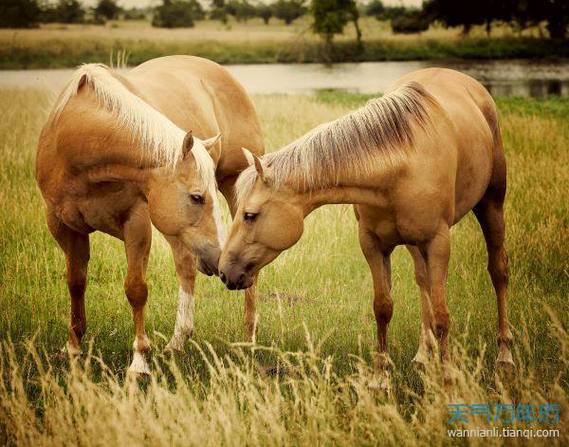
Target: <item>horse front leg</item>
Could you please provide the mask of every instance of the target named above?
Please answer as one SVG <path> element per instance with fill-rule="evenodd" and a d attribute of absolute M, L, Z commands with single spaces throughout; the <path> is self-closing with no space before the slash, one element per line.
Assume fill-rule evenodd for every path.
<path fill-rule="evenodd" d="M 172 337 L 166 346 L 164 350 L 175 351 L 182 351 L 185 343 L 193 333 L 194 329 L 194 290 L 196 274 L 196 259 L 180 240 L 176 238 L 166 237 L 172 249 L 177 274 L 180 284 L 178 294 L 178 305 L 174 330 Z"/>
<path fill-rule="evenodd" d="M 128 267 L 124 285 L 127 298 L 132 308 L 135 333 L 135 339 L 133 345 L 133 360 L 127 372 L 139 375 L 150 375 L 150 370 L 147 359 L 150 349 L 150 343 L 145 331 L 144 320 L 144 310 L 148 295 L 148 289 L 145 279 L 151 243 L 151 225 L 147 205 L 142 204 L 131 210 L 130 215 L 123 228 L 124 241 Z"/>
<path fill-rule="evenodd" d="M 426 261 L 432 309 L 433 313 L 431 321 L 431 329 L 438 340 L 440 356 L 443 366 L 446 383 L 450 380 L 448 365 L 449 358 L 448 343 L 448 335 L 450 323 L 447 299 L 448 266 L 450 257 L 450 231 L 449 226 L 445 224 L 441 224 L 435 236 L 428 242 L 420 246 L 421 252 Z"/>
<path fill-rule="evenodd" d="M 85 234 L 81 234 L 74 231 L 59 220 L 51 210 L 48 210 L 47 215 L 48 228 L 64 252 L 66 259 L 67 281 L 68 288 L 71 300 L 71 309 L 69 335 L 67 343 L 64 349 L 70 356 L 75 356 L 81 354 L 81 341 L 86 329 L 85 303 L 84 298 L 87 282 L 87 270 L 90 254 L 89 236 Z"/>
<path fill-rule="evenodd" d="M 391 249 L 383 248 L 377 236 L 365 228 L 360 220 L 359 233 L 360 245 L 371 271 L 372 275 L 374 290 L 374 297 L 373 306 L 377 327 L 378 351 L 376 361 L 376 370 L 378 374 L 380 388 L 387 391 L 390 387 L 389 380 L 389 369 L 391 362 L 388 352 L 387 336 L 388 326 L 393 314 L 393 302 L 391 296 L 391 268 L 390 259 Z"/>
<path fill-rule="evenodd" d="M 416 246 L 407 245 L 406 246 L 412 257 L 414 262 L 415 279 L 420 291 L 421 305 L 421 329 L 418 350 L 412 361 L 414 363 L 423 367 L 428 363 L 432 350 L 432 345 L 433 335 L 431 328 L 433 319 L 430 295 L 430 281 L 428 275 L 428 270 L 426 261 L 421 252 Z"/>

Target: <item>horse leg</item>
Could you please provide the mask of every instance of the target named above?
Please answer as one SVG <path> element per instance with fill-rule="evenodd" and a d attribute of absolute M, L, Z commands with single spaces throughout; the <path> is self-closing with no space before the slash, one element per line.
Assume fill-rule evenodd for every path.
<path fill-rule="evenodd" d="M 79 355 L 81 352 L 81 340 L 86 330 L 86 322 L 84 296 L 87 282 L 87 270 L 90 254 L 89 235 L 78 233 L 67 226 L 56 217 L 52 212 L 48 210 L 47 219 L 49 230 L 64 252 L 66 257 L 67 283 L 69 292 L 71 299 L 71 309 L 69 337 L 66 347 L 66 351 L 71 355 Z"/>
<path fill-rule="evenodd" d="M 513 336 L 510 329 L 507 312 L 508 261 L 508 257 L 504 247 L 505 231 L 503 208 L 503 194 L 487 194 L 475 208 L 474 212 L 482 229 L 487 246 L 488 258 L 488 269 L 493 285 L 497 299 L 498 315 L 498 343 L 499 351 L 497 359 L 497 366 L 508 370 L 514 367 L 512 354 L 510 350 L 513 340 Z"/>
<path fill-rule="evenodd" d="M 256 334 L 258 320 L 258 316 L 256 312 L 256 301 L 257 295 L 256 290 L 258 274 L 256 275 L 252 286 L 245 290 L 244 311 L 244 327 L 246 339 L 254 343 Z M 238 176 L 236 175 L 227 178 L 220 182 L 218 186 L 219 189 L 227 201 L 232 218 L 233 219 L 237 210 L 237 206 L 234 187 Z"/>
<path fill-rule="evenodd" d="M 245 331 L 246 339 L 251 342 L 255 343 L 256 329 L 257 324 L 256 303 L 256 291 L 257 281 L 258 275 L 255 275 L 252 286 L 245 290 L 245 296 L 244 319 Z"/>
<path fill-rule="evenodd" d="M 390 361 L 387 349 L 387 333 L 389 323 L 392 317 L 393 309 L 393 302 L 390 294 L 391 286 L 391 274 L 390 255 L 391 251 L 383 249 L 377 236 L 365 228 L 360 219 L 359 232 L 359 240 L 362 251 L 369 265 L 371 271 L 374 289 L 374 298 L 373 307 L 377 325 L 378 351 L 376 366 L 379 373 L 383 376 L 380 384 L 381 388 L 388 388 L 388 368 L 391 362 Z"/>
<path fill-rule="evenodd" d="M 446 293 L 448 273 L 448 265 L 450 257 L 450 231 L 448 225 L 444 224 L 439 229 L 436 235 L 427 243 L 420 247 L 422 253 L 426 261 L 428 277 L 430 284 L 430 293 L 433 312 L 433 317 L 431 321 L 431 327 L 438 340 L 441 359 L 443 363 L 443 367 L 447 364 L 449 359 L 448 344 L 448 333 L 450 324 Z M 447 370 L 445 367 L 445 379 L 448 379 Z"/>
<path fill-rule="evenodd" d="M 431 347 L 432 334 L 431 327 L 433 319 L 429 290 L 429 282 L 427 264 L 420 250 L 416 246 L 406 245 L 407 248 L 413 258 L 415 270 L 415 278 L 420 290 L 421 304 L 421 330 L 418 350 L 412 362 L 421 365 L 426 365 L 430 356 L 432 345 Z"/>
<path fill-rule="evenodd" d="M 194 289 L 196 274 L 196 262 L 195 258 L 190 251 L 186 249 L 182 242 L 175 238 L 167 238 L 172 250 L 176 269 L 180 284 L 178 295 L 178 306 L 176 319 L 173 336 L 166 346 L 166 350 L 182 351 L 186 340 L 192 335 L 194 328 Z"/>
<path fill-rule="evenodd" d="M 150 371 L 146 357 L 150 350 L 150 343 L 145 331 L 144 322 L 144 309 L 148 295 L 148 290 L 145 278 L 151 243 L 151 224 L 146 205 L 141 205 L 132 210 L 130 215 L 123 228 L 123 234 L 128 266 L 124 285 L 127 298 L 132 308 L 135 333 L 135 339 L 133 345 L 133 360 L 128 369 L 129 373 L 149 375 Z"/>

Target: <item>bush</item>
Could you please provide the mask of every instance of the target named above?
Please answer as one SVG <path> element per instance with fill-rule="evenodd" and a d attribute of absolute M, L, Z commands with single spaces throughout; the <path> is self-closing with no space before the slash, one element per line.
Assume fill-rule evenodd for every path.
<path fill-rule="evenodd" d="M 303 0 L 278 0 L 273 6 L 273 13 L 275 17 L 284 20 L 286 25 L 290 25 L 292 22 L 306 13 L 306 9 Z"/>
<path fill-rule="evenodd" d="M 191 0 L 187 1 L 181 0 L 164 0 L 162 5 L 157 7 L 154 14 L 151 26 L 168 28 L 189 27 L 194 27 L 194 20 L 199 20 L 204 18 L 204 12 L 202 6 L 197 0 Z"/>
<path fill-rule="evenodd" d="M 146 18 L 146 11 L 142 9 L 139 9 L 134 7 L 123 11 L 123 19 L 126 20 L 145 20 Z"/>
<path fill-rule="evenodd" d="M 77 23 L 83 23 L 85 20 L 85 10 L 79 2 L 78 0 L 59 0 L 55 6 L 50 6 L 43 11 L 41 22 Z"/>
<path fill-rule="evenodd" d="M 417 33 L 425 31 L 429 28 L 429 20 L 419 11 L 413 11 L 401 16 L 393 17 L 391 20 L 391 26 L 393 33 L 408 34 Z"/>
<path fill-rule="evenodd" d="M 40 18 L 40 9 L 36 1 L 37 0 L 3 0 L 0 4 L 0 28 L 27 28 L 36 26 Z"/>
<path fill-rule="evenodd" d="M 264 4 L 262 4 L 257 7 L 256 12 L 257 12 L 257 16 L 261 18 L 265 24 L 266 25 L 268 25 L 271 17 L 273 16 L 273 10 L 271 6 Z"/>
<path fill-rule="evenodd" d="M 238 22 L 245 22 L 249 19 L 255 17 L 256 13 L 255 7 L 253 6 L 245 0 L 232 0 L 226 4 L 225 9 L 226 13 L 234 16 Z"/>

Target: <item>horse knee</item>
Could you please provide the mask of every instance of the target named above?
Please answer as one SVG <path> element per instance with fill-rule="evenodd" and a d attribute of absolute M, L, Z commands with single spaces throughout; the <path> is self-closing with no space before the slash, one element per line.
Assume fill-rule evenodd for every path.
<path fill-rule="evenodd" d="M 125 283 L 125 292 L 128 300 L 130 304 L 133 308 L 138 308 L 144 306 L 146 303 L 148 295 L 148 289 L 146 283 L 142 281 L 131 281 L 126 280 Z"/>
<path fill-rule="evenodd" d="M 67 280 L 68 289 L 71 297 L 74 299 L 83 298 L 86 288 L 86 282 L 87 284 L 86 278 L 82 277 L 83 278 L 75 278 Z"/>
<path fill-rule="evenodd" d="M 433 329 L 438 338 L 441 339 L 446 337 L 449 331 L 450 323 L 450 319 L 448 311 L 434 311 L 434 327 Z"/>
<path fill-rule="evenodd" d="M 502 249 L 489 256 L 488 271 L 494 284 L 507 284 L 509 275 L 508 272 L 508 257 L 506 251 Z"/>
<path fill-rule="evenodd" d="M 380 299 L 374 299 L 374 312 L 377 323 L 385 325 L 389 323 L 392 317 L 393 311 L 393 303 L 391 299 L 385 299 L 385 296 Z"/>

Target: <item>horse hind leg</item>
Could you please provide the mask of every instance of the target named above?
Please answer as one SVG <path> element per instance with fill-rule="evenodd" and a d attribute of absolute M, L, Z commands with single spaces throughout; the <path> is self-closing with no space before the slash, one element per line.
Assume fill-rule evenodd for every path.
<path fill-rule="evenodd" d="M 71 300 L 71 308 L 69 336 L 65 349 L 69 355 L 74 356 L 81 354 L 81 341 L 86 331 L 86 321 L 84 297 L 87 283 L 87 271 L 90 254 L 89 235 L 78 233 L 67 226 L 57 218 L 53 212 L 48 210 L 47 217 L 48 226 L 50 231 L 64 252 L 66 259 L 67 281 L 68 288 Z"/>
<path fill-rule="evenodd" d="M 505 226 L 503 208 L 504 190 L 490 188 L 480 203 L 474 208 L 474 212 L 483 232 L 486 243 L 488 255 L 488 269 L 496 295 L 498 312 L 498 345 L 499 351 L 497 359 L 497 366 L 502 369 L 511 370 L 514 365 L 512 354 L 510 349 L 513 342 L 513 336 L 509 324 L 507 310 L 508 262 L 508 257 L 504 247 L 505 233 Z"/>

